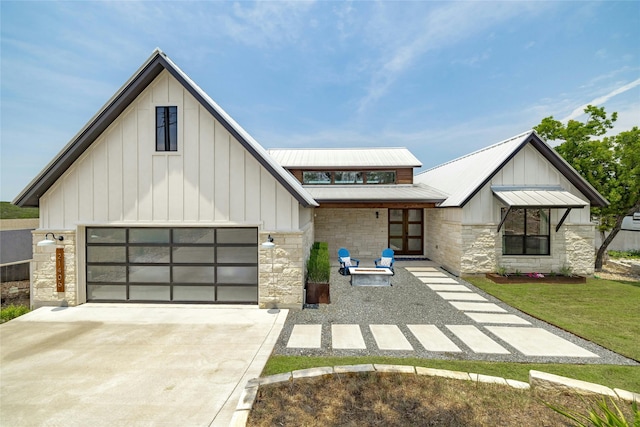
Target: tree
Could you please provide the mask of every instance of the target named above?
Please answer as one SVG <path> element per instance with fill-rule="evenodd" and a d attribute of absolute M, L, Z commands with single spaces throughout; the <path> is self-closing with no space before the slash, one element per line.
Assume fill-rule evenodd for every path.
<path fill-rule="evenodd" d="M 588 106 L 584 110 L 588 117 L 585 123 L 570 119 L 566 125 L 550 116 L 544 119 L 534 128 L 539 135 L 549 141 L 563 141 L 556 148 L 557 152 L 583 176 L 592 186 L 610 202 L 609 206 L 591 209 L 593 217 L 599 219 L 598 228 L 602 237 L 602 243 L 596 254 L 595 269 L 600 272 L 607 248 L 620 230 L 624 217 L 640 210 L 640 129 L 636 127 L 612 137 L 594 138 L 604 136 L 618 118 L 614 111 L 608 119 L 604 107 Z M 610 231 L 609 235 L 605 237 L 605 231 Z"/>

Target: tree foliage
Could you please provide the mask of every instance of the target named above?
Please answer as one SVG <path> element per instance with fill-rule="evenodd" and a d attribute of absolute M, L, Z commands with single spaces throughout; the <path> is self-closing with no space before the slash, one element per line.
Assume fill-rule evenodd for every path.
<path fill-rule="evenodd" d="M 570 120 L 565 124 L 555 119 L 551 116 L 543 119 L 541 123 L 534 128 L 540 136 L 549 141 L 563 141 L 556 148 L 557 152 L 583 176 L 593 187 L 609 201 L 609 206 L 591 209 L 592 215 L 599 220 L 598 227 L 604 238 L 604 231 L 611 231 L 597 251 L 595 270 L 601 270 L 603 257 L 609 244 L 620 230 L 624 217 L 640 209 L 640 129 L 636 127 L 611 137 L 602 137 L 613 127 L 618 115 L 614 111 L 609 118 L 604 108 L 589 105 L 584 110 L 588 117 L 585 122 Z"/>

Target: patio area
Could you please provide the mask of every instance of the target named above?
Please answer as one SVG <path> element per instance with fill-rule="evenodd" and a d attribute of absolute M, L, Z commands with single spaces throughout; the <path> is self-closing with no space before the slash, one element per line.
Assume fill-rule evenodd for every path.
<path fill-rule="evenodd" d="M 273 354 L 320 356 L 378 356 L 481 360 L 521 362 L 580 363 L 634 365 L 633 361 L 520 312 L 461 279 L 451 275 L 430 261 L 395 261 L 395 274 L 391 279 L 391 286 L 351 286 L 349 277 L 338 274 L 338 265 L 333 266 L 331 274 L 331 304 L 308 306 L 303 310 L 290 312 Z M 366 259 L 361 265 L 368 265 Z"/>

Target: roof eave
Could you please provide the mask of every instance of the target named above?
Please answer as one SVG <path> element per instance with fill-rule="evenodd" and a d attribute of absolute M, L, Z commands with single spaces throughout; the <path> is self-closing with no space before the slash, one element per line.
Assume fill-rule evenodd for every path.
<path fill-rule="evenodd" d="M 314 207 L 319 205 L 308 192 L 294 182 L 295 178 L 287 179 L 285 169 L 267 159 L 268 153 L 260 153 L 256 147 L 257 143 L 250 141 L 219 111 L 212 105 L 194 85 L 161 50 L 156 49 L 149 58 L 139 69 L 83 128 L 40 173 L 36 176 L 14 200 L 13 204 L 23 207 L 30 206 L 39 207 L 39 199 L 102 133 L 137 97 L 165 69 L 188 90 L 225 128 L 228 132 L 234 136 L 241 144 L 304 207 Z"/>
<path fill-rule="evenodd" d="M 370 203 L 415 203 L 436 204 L 441 202 L 445 199 L 378 199 L 356 199 L 352 198 L 348 199 L 325 199 L 317 198 L 316 201 L 320 203 L 340 203 L 347 204 Z"/>
<path fill-rule="evenodd" d="M 577 188 L 578 190 L 588 198 L 591 205 L 598 207 L 604 207 L 609 205 L 609 201 L 604 197 L 584 178 L 558 153 L 534 132 L 533 132 L 531 140 L 533 146 Z"/>
<path fill-rule="evenodd" d="M 162 57 L 162 52 L 156 49 L 151 56 L 140 68 L 116 93 L 83 128 L 25 188 L 11 203 L 21 207 L 38 207 L 40 198 L 55 182 L 64 172 L 95 140 L 165 68 L 160 61 Z"/>
<path fill-rule="evenodd" d="M 537 135 L 536 131 L 531 131 L 530 135 L 521 142 L 493 171 L 459 204 L 449 207 L 464 207 L 494 176 L 528 144 L 530 143 L 582 193 L 588 198 L 592 206 L 605 207 L 610 203 L 594 188 L 567 162 L 551 147 Z"/>

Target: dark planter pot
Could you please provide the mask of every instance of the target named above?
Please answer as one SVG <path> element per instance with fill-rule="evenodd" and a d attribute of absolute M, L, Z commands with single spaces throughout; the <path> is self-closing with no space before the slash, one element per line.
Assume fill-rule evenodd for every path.
<path fill-rule="evenodd" d="M 330 284 L 326 283 L 308 282 L 306 288 L 306 304 L 330 304 Z"/>
<path fill-rule="evenodd" d="M 533 278 L 526 275 L 516 276 L 514 275 L 502 276 L 495 273 L 487 273 L 485 277 L 496 283 L 504 284 L 515 283 L 535 283 L 568 284 L 581 284 L 586 283 L 586 277 L 574 275 L 570 276 L 554 276 L 546 275 L 542 278 Z"/>

